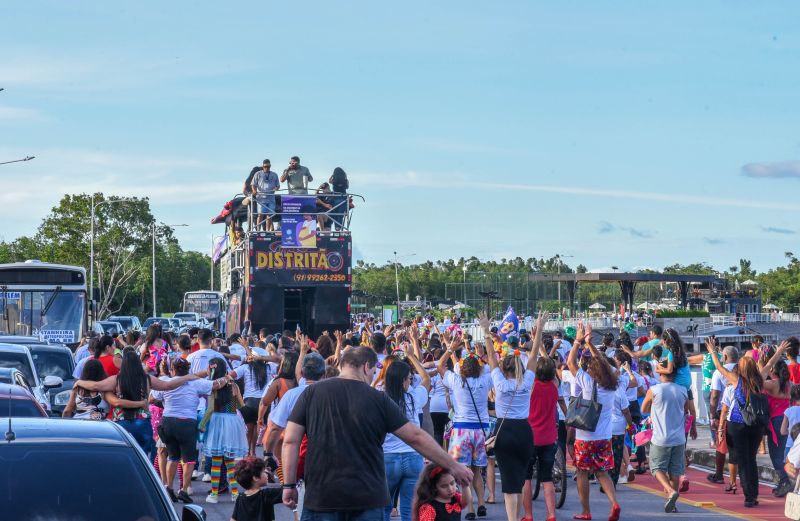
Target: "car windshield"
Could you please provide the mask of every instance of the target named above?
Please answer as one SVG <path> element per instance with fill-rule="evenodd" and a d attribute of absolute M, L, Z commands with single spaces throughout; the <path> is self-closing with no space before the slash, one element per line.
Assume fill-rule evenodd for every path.
<path fill-rule="evenodd" d="M 6 418 L 9 417 L 41 417 L 46 416 L 38 406 L 30 399 L 16 399 L 0 398 L 0 417 Z"/>
<path fill-rule="evenodd" d="M 17 369 L 23 373 L 29 382 L 36 382 L 27 356 L 25 353 L 9 352 L 0 352 L 0 367 L 12 368 Z"/>
<path fill-rule="evenodd" d="M 160 319 L 148 318 L 143 325 L 144 328 L 147 328 L 152 325 L 156 323 L 159 323 L 162 327 L 166 327 L 169 328 L 170 326 L 169 321 L 166 319 Z"/>
<path fill-rule="evenodd" d="M 65 352 L 56 352 L 48 350 L 38 350 L 35 348 L 31 348 L 31 355 L 33 359 L 35 368 L 41 380 L 48 376 L 53 376 L 61 378 L 62 380 L 71 379 L 73 370 L 72 357 Z"/>
<path fill-rule="evenodd" d="M 0 490 L 2 490 L 3 518 L 23 520 L 56 520 L 105 521 L 112 517 L 115 521 L 167 521 L 173 519 L 157 490 L 161 485 L 155 481 L 133 448 L 100 446 L 93 444 L 72 446 L 47 444 L 33 445 L 12 442 L 4 445 L 0 451 Z M 46 468 L 69 469 L 69 480 L 61 472 L 41 472 Z M 34 489 L 38 491 L 34 500 L 29 492 Z"/>
<path fill-rule="evenodd" d="M 176 313 L 175 312 L 174 317 L 178 319 L 189 320 L 195 320 L 196 316 L 192 313 Z"/>
<path fill-rule="evenodd" d="M 115 317 L 110 317 L 109 320 L 119 323 L 122 327 L 128 330 L 132 328 L 133 321 L 129 318 Z"/>
<path fill-rule="evenodd" d="M 219 297 L 210 298 L 199 296 L 188 295 L 185 299 L 184 306 L 184 310 L 194 312 L 205 318 L 212 320 L 219 314 L 220 306 Z"/>
<path fill-rule="evenodd" d="M 42 335 L 47 341 L 61 343 L 75 343 L 80 338 L 86 305 L 85 294 L 81 291 L 6 291 L 0 303 L 0 307 L 4 306 L 5 313 L 0 313 L 0 329 L 15 335 Z"/>

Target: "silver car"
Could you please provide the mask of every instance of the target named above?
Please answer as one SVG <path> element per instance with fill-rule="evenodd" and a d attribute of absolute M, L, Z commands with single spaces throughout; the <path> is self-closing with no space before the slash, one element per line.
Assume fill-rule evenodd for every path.
<path fill-rule="evenodd" d="M 23 345 L 8 344 L 2 343 L 0 346 L 0 367 L 5 367 L 19 370 L 25 377 L 30 385 L 32 393 L 35 397 L 37 401 L 49 414 L 52 410 L 49 395 L 49 390 L 63 386 L 63 379 L 56 376 L 48 376 L 41 380 L 36 370 L 29 348 Z"/>

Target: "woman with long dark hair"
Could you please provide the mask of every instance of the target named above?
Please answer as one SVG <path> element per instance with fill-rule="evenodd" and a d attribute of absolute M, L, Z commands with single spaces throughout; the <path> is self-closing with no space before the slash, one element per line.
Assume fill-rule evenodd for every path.
<path fill-rule="evenodd" d="M 725 390 L 722 399 L 723 408 L 721 418 L 725 418 L 725 433 L 731 458 L 738 463 L 738 471 L 744 494 L 744 506 L 750 508 L 758 506 L 758 486 L 757 451 L 764 433 L 763 427 L 756 425 L 747 425 L 742 414 L 743 409 L 750 398 L 761 394 L 764 388 L 764 381 L 755 361 L 750 357 L 742 357 L 732 371 L 726 369 L 719 360 L 713 358 L 716 368 L 730 384 Z M 714 349 L 713 340 L 706 339 L 706 348 L 710 352 Z"/>
<path fill-rule="evenodd" d="M 413 495 L 417 480 L 423 466 L 423 457 L 393 434 L 387 434 L 383 444 L 386 478 L 390 499 L 399 494 L 399 508 L 402 521 L 411 521 Z M 418 426 L 420 415 L 427 402 L 430 388 L 430 378 L 416 357 L 409 352 L 405 357 L 408 362 L 396 360 L 387 371 L 383 390 L 398 406 L 410 422 Z M 421 378 L 421 383 L 415 387 L 411 387 L 414 377 L 409 362 Z M 390 503 L 384 510 L 384 521 L 390 521 L 392 504 Z"/>
<path fill-rule="evenodd" d="M 256 455 L 257 427 L 259 421 L 263 422 L 264 418 L 258 418 L 260 402 L 268 387 L 269 368 L 265 361 L 250 357 L 245 362 L 229 373 L 235 381 L 242 377 L 244 381 L 244 390 L 243 394 L 244 404 L 241 413 L 246 425 L 249 451 L 248 455 Z"/>
<path fill-rule="evenodd" d="M 299 354 L 295 351 L 288 351 L 283 356 L 279 365 L 277 374 L 263 394 L 259 407 L 258 417 L 259 421 L 259 427 L 263 426 L 263 419 L 269 412 L 270 407 L 286 393 L 290 389 L 297 387 L 298 383 L 296 376 L 296 366 L 299 359 Z"/>
<path fill-rule="evenodd" d="M 237 385 L 229 385 L 213 391 L 209 397 L 206 412 L 200 424 L 199 429 L 206 432 L 206 436 L 203 450 L 206 457 L 211 457 L 211 493 L 206 497 L 206 502 L 217 504 L 221 469 L 224 462 L 227 471 L 227 476 L 233 501 L 235 502 L 239 493 L 234 474 L 236 462 L 247 454 L 248 450 L 246 431 L 244 421 L 236 412 L 245 405 Z M 227 377 L 227 366 L 222 356 L 209 360 L 209 378 L 213 380 Z"/>
<path fill-rule="evenodd" d="M 130 433 L 152 461 L 154 457 L 154 446 L 153 433 L 148 406 L 149 389 L 168 391 L 176 388 L 188 381 L 198 379 L 199 375 L 191 374 L 168 381 L 160 380 L 154 376 L 146 374 L 140 359 L 133 347 L 127 347 L 123 350 L 121 366 L 118 373 L 98 382 L 80 379 L 74 385 L 90 391 L 104 392 L 106 401 L 112 407 L 111 418 Z"/>
<path fill-rule="evenodd" d="M 779 479 L 777 486 L 773 491 L 773 495 L 777 497 L 783 497 L 793 489 L 793 485 L 784 469 L 784 459 L 787 436 L 781 433 L 781 427 L 786 409 L 791 406 L 791 394 L 792 384 L 788 367 L 782 355 L 789 346 L 789 342 L 783 342 L 777 351 L 773 353 L 769 347 L 762 348 L 762 353 L 758 361 L 761 375 L 764 379 L 764 388 L 770 407 L 770 423 L 767 429 L 768 448 L 771 461 Z"/>
<path fill-rule="evenodd" d="M 484 488 L 480 470 L 488 464 L 485 444 L 486 430 L 489 425 L 488 396 L 492 386 L 492 374 L 483 371 L 481 356 L 485 355 L 482 344 L 476 344 L 476 352 L 471 351 L 468 342 L 463 352 L 463 357 L 460 361 L 456 358 L 455 349 L 462 342 L 466 341 L 463 336 L 447 343 L 447 349 L 437 363 L 437 369 L 445 386 L 451 393 L 454 416 L 449 448 L 449 453 L 458 462 L 471 467 L 473 474 L 472 486 L 478 503 L 477 515 L 483 517 L 487 514 L 484 497 Z M 464 494 L 469 511 L 464 518 L 469 521 L 475 519 L 476 513 L 471 497 L 470 487 L 465 487 Z M 460 375 L 447 369 L 447 358 L 460 366 Z"/>
<path fill-rule="evenodd" d="M 158 363 L 166 356 L 166 343 L 162 336 L 162 327 L 158 324 L 153 324 L 148 329 L 146 333 L 144 342 L 142 344 L 140 353 L 142 362 L 146 365 L 148 372 L 156 375 Z"/>
<path fill-rule="evenodd" d="M 112 376 L 119 373 L 121 365 L 121 359 L 114 355 L 114 340 L 111 336 L 105 335 L 99 338 L 93 346 L 94 348 L 94 358 L 98 360 L 102 365 L 107 375 Z"/>
<path fill-rule="evenodd" d="M 594 473 L 611 505 L 609 521 L 618 521 L 622 510 L 616 499 L 615 487 L 608 473 L 614 466 L 614 461 L 611 442 L 612 432 L 612 412 L 615 407 L 628 407 L 623 395 L 617 393 L 618 375 L 604 354 L 599 352 L 591 342 L 592 330 L 590 323 L 585 326 L 579 323 L 573 347 L 569 354 L 568 365 L 583 399 L 596 401 L 602 406 L 595 431 L 576 429 L 575 454 L 575 465 L 577 469 L 578 492 L 582 508 L 581 514 L 575 515 L 573 519 L 592 520 L 589 502 L 589 472 Z M 577 355 L 583 343 L 590 353 L 585 370 L 579 366 Z"/>
<path fill-rule="evenodd" d="M 70 394 L 69 401 L 62 414 L 62 417 L 67 418 L 71 417 L 85 419 L 100 420 L 104 418 L 108 411 L 109 407 L 103 397 L 102 393 L 89 391 L 76 385 L 75 384 Z M 107 376 L 101 362 L 96 359 L 87 359 L 80 376 L 81 380 L 100 381 L 104 380 Z"/>

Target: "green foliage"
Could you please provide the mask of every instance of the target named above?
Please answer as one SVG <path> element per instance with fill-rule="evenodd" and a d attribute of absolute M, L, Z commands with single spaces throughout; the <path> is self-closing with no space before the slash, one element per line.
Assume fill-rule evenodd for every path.
<path fill-rule="evenodd" d="M 710 315 L 708 312 L 700 310 L 656 310 L 656 318 L 686 318 L 705 317 L 709 317 Z"/>
<path fill-rule="evenodd" d="M 100 291 L 100 317 L 114 312 L 138 314 L 142 317 L 151 314 L 152 258 L 152 236 L 154 219 L 147 198 L 129 198 L 107 197 L 98 192 L 94 195 L 95 215 L 94 248 L 95 285 Z M 90 256 L 92 196 L 87 194 L 69 195 L 64 196 L 44 219 L 32 237 L 20 237 L 9 243 L 0 242 L 0 263 L 37 259 L 44 261 L 85 267 L 89 273 Z M 156 225 L 157 306 L 159 310 L 170 311 L 180 310 L 183 292 L 208 288 L 211 266 L 209 257 L 197 252 L 183 252 L 173 234 L 170 227 Z"/>

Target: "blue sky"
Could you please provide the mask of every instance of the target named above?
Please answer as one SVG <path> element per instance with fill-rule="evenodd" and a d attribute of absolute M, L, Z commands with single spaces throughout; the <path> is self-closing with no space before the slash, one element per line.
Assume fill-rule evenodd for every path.
<path fill-rule="evenodd" d="M 0 167 L 2 179 L 0 234 L 6 241 L 31 232 L 64 192 L 149 196 L 159 221 L 191 225 L 175 231 L 185 248 L 207 251 L 211 236 L 223 228 L 208 224 L 251 169 L 267 156 L 280 169 L 296 153 L 321 183 L 337 165 L 349 172 L 352 190 L 368 199 L 356 207 L 352 228 L 357 253 L 368 262 L 385 263 L 395 250 L 421 260 L 475 255 L 483 259 L 573 254 L 570 264 L 627 269 L 704 261 L 723 269 L 746 257 L 760 270 L 784 264 L 784 251 L 798 251 L 800 200 L 800 67 L 798 3 L 674 2 L 651 8 L 636 2 L 401 2 L 158 2 L 5 3 L 0 9 L 0 88 L 0 161 L 35 154 L 34 161 Z"/>

